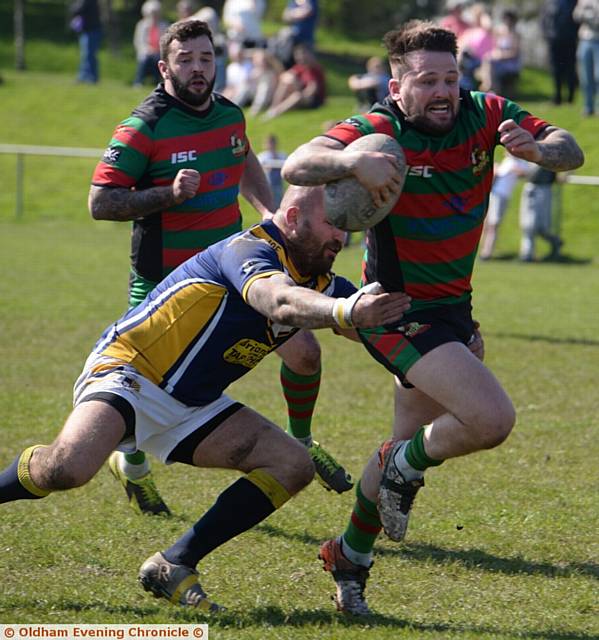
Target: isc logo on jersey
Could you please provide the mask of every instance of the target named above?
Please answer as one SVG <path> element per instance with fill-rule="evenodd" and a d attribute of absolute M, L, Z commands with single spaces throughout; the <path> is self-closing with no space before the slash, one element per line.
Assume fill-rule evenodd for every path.
<path fill-rule="evenodd" d="M 175 152 L 171 154 L 171 164 L 177 164 L 194 161 L 197 159 L 197 154 L 195 150 L 185 151 Z"/>
<path fill-rule="evenodd" d="M 421 165 L 417 166 L 409 166 L 407 174 L 409 176 L 428 178 L 431 178 L 434 167 L 429 165 Z"/>

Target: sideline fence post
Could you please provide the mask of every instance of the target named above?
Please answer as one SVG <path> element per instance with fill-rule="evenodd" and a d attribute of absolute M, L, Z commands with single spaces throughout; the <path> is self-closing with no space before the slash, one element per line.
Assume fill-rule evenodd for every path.
<path fill-rule="evenodd" d="M 24 194 L 24 154 L 20 153 L 16 153 L 16 194 L 15 215 L 17 219 L 21 219 L 23 214 Z"/>

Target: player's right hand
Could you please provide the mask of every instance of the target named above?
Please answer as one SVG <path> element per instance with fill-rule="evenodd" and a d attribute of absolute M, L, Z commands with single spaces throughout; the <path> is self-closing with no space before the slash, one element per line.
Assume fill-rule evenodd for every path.
<path fill-rule="evenodd" d="M 403 184 L 403 179 L 397 159 L 394 155 L 386 153 L 369 151 L 357 154 L 353 172 L 357 180 L 370 191 L 375 207 L 380 208 L 389 200 L 397 196 L 401 191 Z"/>
<path fill-rule="evenodd" d="M 410 307 L 411 298 L 403 292 L 398 292 L 388 293 L 384 292 L 375 294 L 364 293 L 360 296 L 352 310 L 351 318 L 353 326 L 357 328 L 366 328 L 396 323 L 400 320 Z"/>
<path fill-rule="evenodd" d="M 176 203 L 179 204 L 196 195 L 200 185 L 201 179 L 200 173 L 194 169 L 181 169 L 178 172 L 172 185 L 173 195 Z"/>

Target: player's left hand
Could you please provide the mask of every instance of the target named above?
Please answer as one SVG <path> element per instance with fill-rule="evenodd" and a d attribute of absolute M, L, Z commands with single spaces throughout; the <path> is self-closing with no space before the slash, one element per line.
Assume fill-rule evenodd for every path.
<path fill-rule="evenodd" d="M 481 334 L 479 330 L 480 324 L 476 321 L 474 321 L 474 331 L 467 346 L 472 353 L 480 360 L 483 361 L 484 359 L 484 353 L 485 349 L 484 345 L 484 341 Z"/>
<path fill-rule="evenodd" d="M 502 122 L 498 128 L 499 138 L 502 145 L 514 156 L 531 162 L 538 163 L 542 160 L 543 155 L 539 145 L 530 132 L 517 125 L 514 120 L 509 119 Z"/>

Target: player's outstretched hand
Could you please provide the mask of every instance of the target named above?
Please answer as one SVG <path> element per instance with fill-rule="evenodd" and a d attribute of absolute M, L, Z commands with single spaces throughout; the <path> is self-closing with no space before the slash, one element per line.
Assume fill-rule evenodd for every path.
<path fill-rule="evenodd" d="M 200 185 L 201 180 L 201 176 L 199 172 L 193 169 L 182 169 L 178 171 L 172 186 L 174 199 L 177 204 L 179 204 L 196 195 Z"/>
<path fill-rule="evenodd" d="M 365 293 L 361 295 L 355 304 L 351 316 L 353 326 L 357 328 L 366 328 L 395 323 L 399 321 L 405 313 L 409 310 L 410 306 L 411 298 L 403 292 L 397 292 L 389 293 L 383 292 L 381 293 Z"/>

